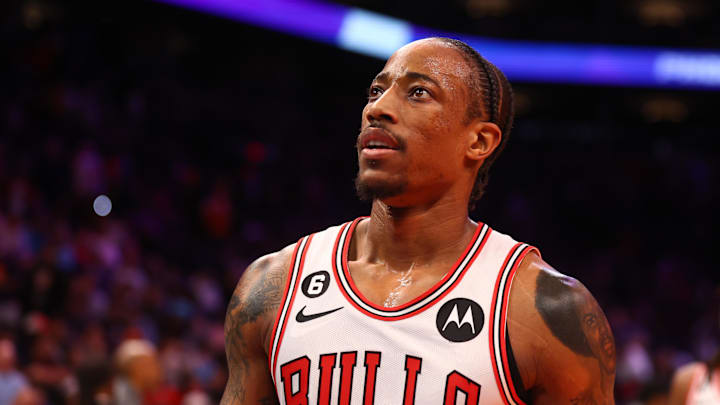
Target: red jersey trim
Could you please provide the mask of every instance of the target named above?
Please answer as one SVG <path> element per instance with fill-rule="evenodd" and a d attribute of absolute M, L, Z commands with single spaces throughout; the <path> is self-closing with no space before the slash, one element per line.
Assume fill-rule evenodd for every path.
<path fill-rule="evenodd" d="M 498 275 L 494 290 L 489 322 L 492 328 L 492 332 L 489 338 L 489 347 L 495 379 L 499 390 L 503 397 L 504 403 L 508 405 L 525 405 L 518 395 L 509 368 L 506 343 L 507 323 L 507 312 L 511 285 L 519 265 L 530 251 L 538 251 L 534 247 L 518 242 L 509 252 Z"/>
<path fill-rule="evenodd" d="M 277 315 L 273 330 L 273 336 L 269 346 L 269 350 L 270 356 L 268 357 L 271 376 L 275 383 L 275 369 L 277 365 L 277 359 L 289 316 L 301 276 L 306 254 L 311 241 L 314 234 L 300 239 L 297 243 L 293 255 L 293 257 L 289 271 L 283 296 L 283 304 Z"/>
<path fill-rule="evenodd" d="M 460 282 L 479 254 L 482 250 L 493 230 L 488 226 L 479 222 L 474 235 L 463 253 L 446 275 L 432 287 L 416 298 L 409 302 L 399 306 L 389 308 L 381 307 L 369 301 L 359 290 L 350 276 L 347 257 L 351 238 L 357 225 L 365 217 L 361 217 L 343 225 L 340 230 L 334 245 L 332 263 L 336 281 L 340 290 L 345 297 L 356 309 L 373 318 L 386 321 L 393 321 L 407 318 L 422 312 L 447 295 Z"/>

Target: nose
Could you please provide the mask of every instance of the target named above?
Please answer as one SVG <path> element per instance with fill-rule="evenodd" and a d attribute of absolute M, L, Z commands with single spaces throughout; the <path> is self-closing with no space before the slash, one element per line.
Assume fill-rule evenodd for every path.
<path fill-rule="evenodd" d="M 396 98 L 394 94 L 394 86 L 392 86 L 376 99 L 368 103 L 366 107 L 365 116 L 366 119 L 371 122 L 376 121 L 381 121 L 396 124 L 398 121 L 398 115 L 397 111 Z"/>

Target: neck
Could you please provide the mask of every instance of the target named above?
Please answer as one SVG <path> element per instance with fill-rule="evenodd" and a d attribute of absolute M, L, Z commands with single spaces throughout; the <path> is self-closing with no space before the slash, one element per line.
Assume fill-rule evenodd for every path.
<path fill-rule="evenodd" d="M 468 216 L 466 202 L 438 202 L 429 207 L 415 207 L 403 208 L 391 207 L 376 199 L 372 207 L 371 217 L 364 230 L 358 236 L 358 255 L 361 260 L 373 263 L 384 263 L 391 268 L 400 271 L 415 267 L 439 265 L 456 260 L 472 238 L 477 226 Z"/>

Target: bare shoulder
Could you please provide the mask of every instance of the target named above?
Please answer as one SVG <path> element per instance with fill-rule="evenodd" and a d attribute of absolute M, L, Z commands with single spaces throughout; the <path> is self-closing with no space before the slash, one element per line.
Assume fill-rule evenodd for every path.
<path fill-rule="evenodd" d="M 509 306 L 509 321 L 508 328 L 512 347 L 516 357 L 523 384 L 534 397 L 534 403 L 601 404 L 612 404 L 615 372 L 615 347 L 613 335 L 604 313 L 592 295 L 580 281 L 556 271 L 535 253 L 529 253 L 520 265 L 511 288 Z"/>
<path fill-rule="evenodd" d="M 236 286 L 227 309 L 225 327 L 227 336 L 231 331 L 249 324 L 255 324 L 260 339 L 257 343 L 266 348 L 266 341 L 269 337 L 270 330 L 274 321 L 274 316 L 282 302 L 284 289 L 295 244 L 288 246 L 281 250 L 261 257 L 250 264 L 241 277 Z"/>
<path fill-rule="evenodd" d="M 669 405 L 684 405 L 686 402 L 690 388 L 692 384 L 694 377 L 700 373 L 704 372 L 705 365 L 703 363 L 693 362 L 679 368 L 674 374 L 671 385 L 668 402 Z"/>
<path fill-rule="evenodd" d="M 276 312 L 281 303 L 294 244 L 278 252 L 261 257 L 252 263 L 245 271 L 237 284 L 227 309 L 225 324 L 225 347 L 229 372 L 227 384 L 220 405 L 273 404 L 277 401 L 268 364 L 267 348 Z"/>

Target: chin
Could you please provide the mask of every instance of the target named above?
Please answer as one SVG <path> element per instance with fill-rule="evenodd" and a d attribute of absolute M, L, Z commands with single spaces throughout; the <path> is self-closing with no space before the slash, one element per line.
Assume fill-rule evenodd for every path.
<path fill-rule="evenodd" d="M 407 181 L 392 181 L 375 179 L 371 180 L 358 175 L 355 180 L 355 186 L 358 197 L 363 201 L 369 201 L 397 196 L 403 194 L 407 187 Z"/>

